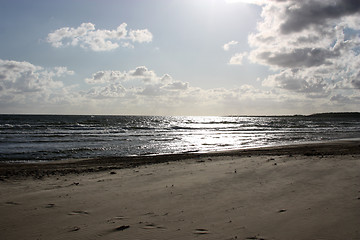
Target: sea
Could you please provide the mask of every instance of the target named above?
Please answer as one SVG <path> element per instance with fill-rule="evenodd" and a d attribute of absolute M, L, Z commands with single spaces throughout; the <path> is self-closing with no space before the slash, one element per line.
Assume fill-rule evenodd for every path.
<path fill-rule="evenodd" d="M 360 115 L 344 114 L 337 115 L 331 114 L 306 116 L 193 116 L 127 116 L 73 115 L 0 115 L 0 161 L 11 162 L 33 162 L 72 159 L 97 158 L 123 156 L 135 156 L 192 153 L 197 153 L 285 145 L 291 144 L 360 138 Z"/>

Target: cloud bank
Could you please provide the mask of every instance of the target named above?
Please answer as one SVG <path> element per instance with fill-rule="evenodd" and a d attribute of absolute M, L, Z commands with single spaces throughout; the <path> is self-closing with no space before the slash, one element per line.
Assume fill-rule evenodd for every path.
<path fill-rule="evenodd" d="M 168 73 L 160 77 L 153 71 L 144 66 L 140 66 L 133 70 L 121 72 L 122 71 L 99 71 L 93 74 L 91 78 L 86 78 L 84 81 L 94 86 L 84 95 L 91 98 L 112 98 L 117 97 L 132 98 L 134 99 L 140 96 L 148 96 L 159 97 L 180 95 L 184 91 L 186 91 L 189 87 L 189 83 L 174 80 Z"/>
<path fill-rule="evenodd" d="M 257 110 L 270 102 L 277 101 L 278 96 L 270 92 L 264 92 L 256 89 L 252 86 L 246 85 L 232 89 L 217 88 L 213 89 L 204 89 L 192 86 L 187 82 L 175 79 L 167 73 L 160 75 L 143 65 L 127 71 L 119 70 L 103 70 L 92 73 L 88 78 L 80 79 L 73 85 L 68 85 L 67 77 L 76 74 L 65 67 L 46 68 L 34 65 L 28 62 L 20 62 L 0 59 L 0 109 L 2 113 L 57 113 L 80 114 L 127 114 L 172 115 L 209 115 L 230 114 L 241 111 L 251 112 Z"/>
<path fill-rule="evenodd" d="M 205 89 L 191 86 L 188 82 L 177 80 L 168 74 L 159 75 L 145 66 L 139 66 L 128 71 L 118 70 L 103 70 L 92 73 L 88 78 L 78 80 L 76 84 L 68 85 L 66 79 L 76 73 L 64 67 L 46 68 L 34 65 L 28 62 L 20 62 L 0 59 L 0 109 L 2 113 L 56 113 L 79 114 L 138 114 L 161 115 L 227 115 L 236 113 L 257 114 L 273 114 L 273 112 L 287 114 L 296 109 L 296 113 L 322 111 L 326 108 L 329 112 L 346 103 L 351 110 L 360 102 L 360 95 L 352 95 L 332 94 L 333 88 L 346 89 L 354 84 L 353 80 L 344 81 L 331 88 L 326 81 L 315 78 L 306 78 L 298 73 L 290 70 L 284 70 L 267 78 L 263 84 L 277 87 L 270 90 L 263 90 L 250 85 L 243 85 L 230 89 L 221 88 Z"/>
<path fill-rule="evenodd" d="M 56 98 L 60 99 L 66 89 L 62 81 L 54 80 L 57 78 L 74 74 L 74 72 L 69 70 L 65 67 L 57 67 L 50 69 L 46 69 L 40 66 L 37 66 L 27 62 L 23 62 L 4 60 L 0 59 L 0 97 L 1 105 L 24 104 L 37 103 L 41 103 L 45 104 L 57 101 Z"/>
<path fill-rule="evenodd" d="M 75 28 L 69 27 L 64 27 L 56 30 L 48 34 L 46 41 L 56 48 L 62 47 L 73 46 L 79 46 L 84 49 L 88 49 L 94 51 L 109 51 L 117 48 L 121 46 L 124 47 L 134 47 L 133 43 L 137 42 L 138 43 L 151 42 L 153 37 L 152 33 L 148 29 L 134 30 L 127 30 L 127 24 L 123 23 L 113 30 L 100 29 L 96 29 L 94 23 L 82 23 L 79 27 Z"/>
<path fill-rule="evenodd" d="M 288 0 L 274 0 L 258 2 L 262 7 L 262 21 L 258 23 L 257 32 L 249 35 L 248 40 L 249 44 L 252 49 L 247 56 L 251 62 L 267 66 L 275 72 L 263 80 L 263 86 L 276 89 L 283 90 L 309 98 L 323 98 L 328 101 L 345 102 L 353 101 L 358 103 L 360 86 L 360 40 L 359 36 L 360 26 L 360 1 L 354 0 L 306 0 L 302 1 Z M 241 63 L 245 53 L 238 53 L 231 58 L 230 62 Z"/>

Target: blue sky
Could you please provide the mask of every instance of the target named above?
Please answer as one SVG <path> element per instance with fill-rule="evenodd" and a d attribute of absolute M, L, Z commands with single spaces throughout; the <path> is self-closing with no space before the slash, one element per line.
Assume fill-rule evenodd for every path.
<path fill-rule="evenodd" d="M 136 1 L 131 0 L 105 1 L 32 1 L 2 0 L 0 6 L 0 113 L 110 114 L 171 115 L 225 115 L 302 114 L 331 111 L 360 111 L 360 61 L 359 56 L 360 4 L 352 0 L 259 1 L 253 0 L 158 0 Z"/>

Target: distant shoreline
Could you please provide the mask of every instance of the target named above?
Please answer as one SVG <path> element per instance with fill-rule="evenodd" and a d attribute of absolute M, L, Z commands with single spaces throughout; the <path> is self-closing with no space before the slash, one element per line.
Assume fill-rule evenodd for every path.
<path fill-rule="evenodd" d="M 61 175 L 85 173 L 93 172 L 110 171 L 116 169 L 134 168 L 138 166 L 187 160 L 191 160 L 202 161 L 209 158 L 216 157 L 238 157 L 261 156 L 290 155 L 317 156 L 334 155 L 360 154 L 360 139 L 347 139 L 345 140 L 339 140 L 311 143 L 302 143 L 290 145 L 274 146 L 266 147 L 231 150 L 203 153 L 166 154 L 162 155 L 139 156 L 121 157 L 107 157 L 87 159 L 74 159 L 32 163 L 10 163 L 0 162 L 0 180 L 14 177 L 18 177 L 22 178 L 27 177 L 41 178 L 53 175 Z"/>
<path fill-rule="evenodd" d="M 236 115 L 238 114 L 232 115 L 226 115 L 222 117 L 353 117 L 360 118 L 360 112 L 324 112 L 324 113 L 302 114 L 292 114 L 276 115 L 278 114 L 272 115 L 248 115 L 244 114 Z M 0 116 L 34 116 L 145 116 L 143 117 L 150 116 L 157 116 L 161 117 L 162 115 L 142 115 L 134 114 L 136 115 L 128 114 L 123 114 L 125 115 L 119 114 L 90 114 L 92 113 L 86 114 L 71 114 L 51 113 L 0 113 Z M 174 115 L 173 117 L 182 117 L 180 116 Z M 199 115 L 200 118 L 203 115 Z M 185 115 L 188 116 L 193 116 L 191 115 Z"/>
<path fill-rule="evenodd" d="M 360 112 L 325 112 L 323 113 L 304 114 L 298 114 L 280 115 L 227 115 L 227 117 L 351 117 L 360 118 Z"/>

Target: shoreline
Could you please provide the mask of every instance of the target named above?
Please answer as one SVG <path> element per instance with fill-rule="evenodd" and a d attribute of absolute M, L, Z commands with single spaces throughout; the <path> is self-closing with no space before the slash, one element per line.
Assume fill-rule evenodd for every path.
<path fill-rule="evenodd" d="M 187 153 L 137 156 L 117 157 L 106 157 L 87 159 L 74 159 L 26 163 L 26 162 L 17 163 L 0 162 L 0 180 L 11 178 L 21 178 L 32 177 L 40 179 L 47 176 L 58 175 L 77 174 L 81 173 L 106 171 L 118 169 L 133 168 L 145 165 L 174 162 L 186 160 L 199 160 L 214 157 L 240 157 L 266 155 L 297 155 L 312 156 L 333 155 L 356 154 L 360 154 L 360 139 L 345 139 L 339 140 L 281 145 L 275 146 L 269 146 L 250 148 L 231 150 L 207 152 L 201 153 L 197 152 Z"/>
<path fill-rule="evenodd" d="M 341 141 L 321 144 L 311 144 L 261 149 L 243 150 L 206 154 L 197 154 L 176 156 L 172 159 L 166 156 L 141 158 L 141 164 L 134 159 L 130 160 L 108 159 L 100 164 L 99 160 L 86 160 L 66 163 L 38 164 L 23 166 L 12 164 L 7 166 L 18 168 L 19 174 L 3 178 L 0 182 L 0 234 L 3 239 L 11 240 L 20 239 L 67 239 L 71 240 L 100 239 L 106 240 L 119 239 L 170 239 L 179 240 L 188 239 L 261 240 L 287 240 L 324 239 L 328 240 L 349 239 L 360 239 L 360 231 L 357 223 L 360 218 L 360 141 Z M 3 163 L 0 169 L 4 169 Z"/>

